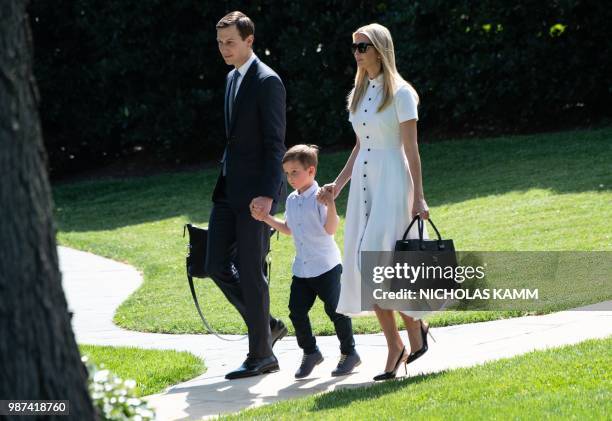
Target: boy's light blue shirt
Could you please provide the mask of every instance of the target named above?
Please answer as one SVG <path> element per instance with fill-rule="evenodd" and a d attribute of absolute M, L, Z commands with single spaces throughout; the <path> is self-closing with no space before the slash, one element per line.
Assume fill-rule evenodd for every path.
<path fill-rule="evenodd" d="M 319 189 L 319 184 L 315 181 L 312 186 L 300 195 L 296 189 L 287 197 L 285 216 L 286 222 L 292 233 L 296 250 L 296 255 L 294 259 L 292 269 L 293 275 L 302 278 L 310 278 L 318 276 L 330 270 L 341 263 L 341 255 L 333 235 L 329 235 L 324 228 L 327 216 L 327 207 L 317 201 L 316 194 Z"/>

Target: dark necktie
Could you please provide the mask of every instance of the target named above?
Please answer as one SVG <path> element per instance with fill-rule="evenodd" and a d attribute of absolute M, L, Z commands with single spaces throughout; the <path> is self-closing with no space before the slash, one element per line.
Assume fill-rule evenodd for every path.
<path fill-rule="evenodd" d="M 240 73 L 236 70 L 233 75 L 231 87 L 230 92 L 229 111 L 229 115 L 230 121 L 231 123 L 233 113 L 233 109 L 236 95 L 237 87 L 238 83 L 237 83 L 240 76 Z"/>
<path fill-rule="evenodd" d="M 233 109 L 237 86 L 237 82 L 240 75 L 239 70 L 235 70 L 232 78 L 230 84 L 228 96 L 226 99 L 226 133 L 229 138 L 230 125 L 231 125 Z M 227 152 L 228 148 L 226 144 L 222 160 L 223 164 L 222 173 L 224 177 L 226 174 L 226 166 Z"/>

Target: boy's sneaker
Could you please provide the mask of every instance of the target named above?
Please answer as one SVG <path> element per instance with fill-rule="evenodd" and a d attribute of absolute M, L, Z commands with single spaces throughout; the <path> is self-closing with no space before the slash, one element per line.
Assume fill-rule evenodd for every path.
<path fill-rule="evenodd" d="M 331 374 L 333 377 L 346 375 L 351 373 L 355 367 L 360 366 L 361 362 L 360 358 L 356 351 L 354 351 L 350 354 L 342 354 L 337 366 L 332 372 Z"/>
<path fill-rule="evenodd" d="M 306 377 L 310 375 L 315 366 L 321 363 L 324 359 L 318 348 L 315 353 L 309 354 L 304 354 L 302 359 L 301 364 L 295 374 L 295 378 L 299 379 Z"/>

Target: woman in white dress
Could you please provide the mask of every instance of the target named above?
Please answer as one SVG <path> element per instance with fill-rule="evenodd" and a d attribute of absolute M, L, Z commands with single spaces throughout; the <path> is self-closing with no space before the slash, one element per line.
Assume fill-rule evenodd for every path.
<path fill-rule="evenodd" d="M 345 166 L 334 182 L 324 186 L 319 195 L 332 194 L 336 197 L 351 178 L 345 225 L 343 268 L 341 282 L 341 291 L 337 312 L 353 316 L 368 315 L 374 310 L 382 328 L 388 345 L 388 354 L 384 372 L 373 379 L 380 380 L 394 378 L 400 364 L 413 361 L 427 351 L 427 335 L 429 328 L 421 319 L 426 313 L 422 311 L 400 311 L 408 334 L 411 353 L 407 351 L 398 332 L 393 310 L 383 309 L 376 304 L 370 309 L 361 309 L 361 294 L 360 251 L 393 251 L 396 240 L 400 238 L 414 215 L 418 214 L 425 220 L 429 214 L 422 187 L 420 158 L 417 143 L 417 113 L 418 95 L 411 85 L 402 78 L 396 69 L 393 42 L 389 30 L 380 24 L 371 24 L 360 28 L 353 35 L 352 49 L 357 65 L 355 84 L 348 98 L 349 119 L 356 134 L 356 144 Z M 418 237 L 415 225 L 408 238 Z"/>

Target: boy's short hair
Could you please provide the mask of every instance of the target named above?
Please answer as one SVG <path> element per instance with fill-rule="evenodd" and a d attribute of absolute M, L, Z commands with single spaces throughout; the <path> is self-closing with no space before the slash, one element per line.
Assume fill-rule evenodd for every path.
<path fill-rule="evenodd" d="M 243 41 L 245 39 L 250 35 L 254 35 L 255 29 L 253 21 L 247 16 L 243 13 L 239 11 L 234 11 L 229 13 L 220 20 L 216 25 L 216 29 L 220 29 L 228 27 L 235 25 Z"/>
<path fill-rule="evenodd" d="M 283 158 L 282 163 L 283 164 L 289 161 L 298 161 L 306 168 L 313 166 L 317 168 L 318 163 L 318 159 L 319 147 L 315 145 L 298 144 L 290 148 L 285 154 Z"/>

